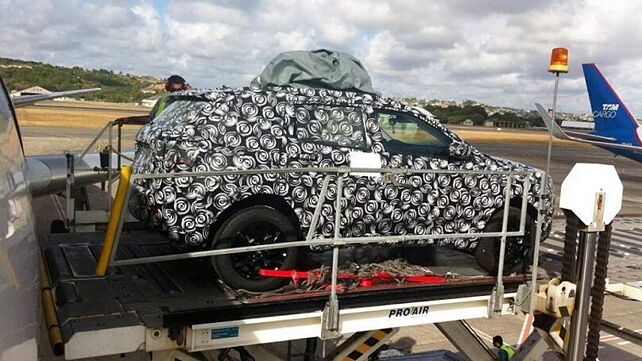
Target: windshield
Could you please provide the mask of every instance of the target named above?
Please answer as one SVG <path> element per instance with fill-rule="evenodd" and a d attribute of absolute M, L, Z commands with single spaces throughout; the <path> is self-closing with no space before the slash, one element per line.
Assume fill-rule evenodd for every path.
<path fill-rule="evenodd" d="M 158 115 L 152 120 L 153 125 L 169 128 L 194 122 L 202 113 L 202 111 L 209 103 L 205 101 L 183 100 L 179 100 L 171 103 Z"/>

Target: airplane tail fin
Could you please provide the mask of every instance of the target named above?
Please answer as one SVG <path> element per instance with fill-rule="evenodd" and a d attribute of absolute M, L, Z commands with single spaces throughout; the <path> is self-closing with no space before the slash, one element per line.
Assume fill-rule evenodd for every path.
<path fill-rule="evenodd" d="M 629 136 L 637 133 L 636 130 L 639 126 L 637 121 L 600 71 L 594 63 L 582 64 L 585 79 L 590 100 L 595 126 L 593 134 L 600 135 L 610 136 L 618 138 L 629 138 Z"/>

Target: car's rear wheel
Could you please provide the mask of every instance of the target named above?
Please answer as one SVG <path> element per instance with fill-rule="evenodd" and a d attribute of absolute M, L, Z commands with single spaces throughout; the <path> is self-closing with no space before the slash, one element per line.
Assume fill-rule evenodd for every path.
<path fill-rule="evenodd" d="M 536 224 L 534 219 L 530 215 L 526 214 L 525 225 L 525 233 L 523 237 L 507 237 L 506 241 L 504 271 L 504 275 L 516 272 L 525 272 L 532 260 L 536 229 Z M 492 275 L 496 275 L 498 271 L 501 240 L 500 236 L 490 238 L 481 238 L 474 252 L 474 256 L 478 264 L 486 271 Z M 503 208 L 493 216 L 489 221 L 484 232 L 502 232 L 502 226 Z M 521 209 L 514 207 L 510 207 L 508 219 L 508 231 L 515 231 L 519 229 Z"/>
<path fill-rule="evenodd" d="M 212 241 L 213 248 L 218 249 L 260 245 L 293 241 L 296 240 L 296 227 L 289 218 L 274 208 L 263 205 L 257 205 L 238 211 L 230 217 L 215 231 Z M 212 257 L 211 262 L 220 279 L 231 288 L 259 292 L 274 290 L 283 286 L 290 281 L 286 278 L 264 277 L 258 274 L 260 269 L 286 270 L 295 268 L 298 258 L 298 248 L 282 248 L 281 249 L 257 251 L 217 256 Z"/>

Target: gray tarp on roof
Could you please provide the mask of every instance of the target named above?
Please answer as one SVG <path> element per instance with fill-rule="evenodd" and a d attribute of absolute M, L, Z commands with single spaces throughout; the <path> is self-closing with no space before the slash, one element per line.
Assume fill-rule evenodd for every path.
<path fill-rule="evenodd" d="M 252 85 L 261 88 L 272 85 L 279 86 L 311 87 L 355 91 L 376 94 L 380 94 L 372 88 L 371 78 L 359 60 L 349 54 L 323 49 L 311 51 L 294 51 L 281 53 L 270 62 L 259 76 L 252 81 Z"/>

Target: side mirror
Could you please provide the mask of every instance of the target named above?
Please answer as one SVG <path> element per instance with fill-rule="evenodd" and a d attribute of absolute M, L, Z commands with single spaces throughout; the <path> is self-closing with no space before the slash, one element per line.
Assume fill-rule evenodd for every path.
<path fill-rule="evenodd" d="M 454 158 L 459 159 L 466 159 L 470 157 L 472 153 L 473 147 L 468 144 L 464 142 L 457 141 L 453 141 L 448 147 L 449 155 Z"/>

